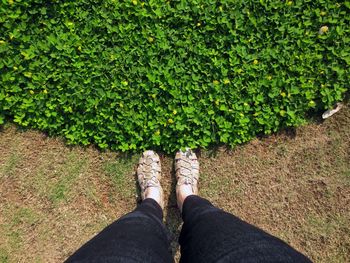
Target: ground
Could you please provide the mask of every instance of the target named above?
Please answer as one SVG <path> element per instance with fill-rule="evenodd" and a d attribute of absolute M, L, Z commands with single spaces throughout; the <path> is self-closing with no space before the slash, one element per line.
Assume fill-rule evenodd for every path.
<path fill-rule="evenodd" d="M 232 150 L 221 148 L 215 150 L 198 152 L 201 167 L 200 194 L 218 206 L 263 229 L 284 240 L 316 262 L 350 262 L 350 111 L 348 106 L 324 122 L 317 120 L 303 127 L 256 140 Z M 114 220 L 133 209 L 139 199 L 135 176 L 138 155 L 124 156 L 109 152 L 100 152 L 94 148 L 68 147 L 60 138 L 48 138 L 45 134 L 34 131 L 19 131 L 13 124 L 8 124 L 0 132 L 0 262 L 61 262 L 88 240 Z M 166 199 L 165 222 L 172 233 L 173 239 L 172 247 L 176 260 L 180 257 L 176 240 L 182 223 L 174 196 L 173 156 L 162 156 L 163 182 Z"/>

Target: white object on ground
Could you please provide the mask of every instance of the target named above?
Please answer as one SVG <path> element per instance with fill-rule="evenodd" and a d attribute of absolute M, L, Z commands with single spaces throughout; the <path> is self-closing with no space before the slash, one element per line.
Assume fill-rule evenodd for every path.
<path fill-rule="evenodd" d="M 328 110 L 322 114 L 322 118 L 325 119 L 329 118 L 330 117 L 339 111 L 343 106 L 341 103 L 337 103 L 335 108 L 333 109 Z"/>

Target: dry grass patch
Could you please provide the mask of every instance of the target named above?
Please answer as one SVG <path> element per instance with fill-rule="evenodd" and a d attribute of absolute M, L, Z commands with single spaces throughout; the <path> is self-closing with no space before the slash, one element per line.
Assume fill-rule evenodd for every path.
<path fill-rule="evenodd" d="M 257 139 L 246 145 L 238 147 L 234 150 L 217 149 L 216 151 L 203 151 L 199 153 L 201 168 L 200 193 L 220 207 L 244 219 L 285 240 L 317 262 L 350 262 L 350 137 L 350 113 L 347 107 L 333 117 L 321 124 L 312 124 L 297 129 L 293 132 L 286 132 L 261 139 Z M 67 147 L 59 139 L 47 137 L 41 133 L 33 131 L 20 132 L 12 125 L 7 125 L 0 134 L 0 262 L 61 262 L 104 227 L 136 206 L 138 193 L 135 175 L 135 170 L 139 156 L 122 156 L 109 152 L 101 153 L 93 148 Z M 177 239 L 182 222 L 176 204 L 174 191 L 175 185 L 172 157 L 161 156 L 163 171 L 163 184 L 167 201 L 165 213 L 165 222 L 172 233 L 174 254 L 179 258 Z"/>

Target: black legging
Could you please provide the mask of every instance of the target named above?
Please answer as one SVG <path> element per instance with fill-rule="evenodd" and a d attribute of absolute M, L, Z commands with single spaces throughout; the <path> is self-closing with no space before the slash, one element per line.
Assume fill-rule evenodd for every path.
<path fill-rule="evenodd" d="M 311 262 L 308 258 L 298 252 L 282 241 L 226 212 L 215 207 L 208 201 L 195 195 L 185 198 L 182 215 L 184 223 L 179 240 L 181 248 L 181 262 L 207 262 L 250 262 Z M 168 233 L 162 221 L 163 215 L 161 208 L 153 199 L 146 199 L 132 212 L 124 216 L 107 227 L 100 233 L 74 253 L 66 262 L 174 262 L 170 250 L 170 242 Z"/>

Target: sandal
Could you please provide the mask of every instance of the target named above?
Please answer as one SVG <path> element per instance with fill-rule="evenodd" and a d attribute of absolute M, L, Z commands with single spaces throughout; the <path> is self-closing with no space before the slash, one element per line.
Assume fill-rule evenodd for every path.
<path fill-rule="evenodd" d="M 160 184 L 161 174 L 161 166 L 159 156 L 153 151 L 149 150 L 144 152 L 140 158 L 137 170 L 138 182 L 140 186 L 141 190 L 141 196 L 143 201 L 145 198 L 145 193 L 146 189 L 150 187 L 154 187 L 159 188 L 160 194 L 161 196 L 160 201 L 160 205 L 163 210 L 164 206 L 163 190 Z"/>
<path fill-rule="evenodd" d="M 197 195 L 198 193 L 199 168 L 199 163 L 196 155 L 191 149 L 187 148 L 184 152 L 181 150 L 176 153 L 175 160 L 175 167 L 177 182 L 177 187 L 176 185 L 177 190 L 181 185 L 190 185 L 194 194 Z"/>

